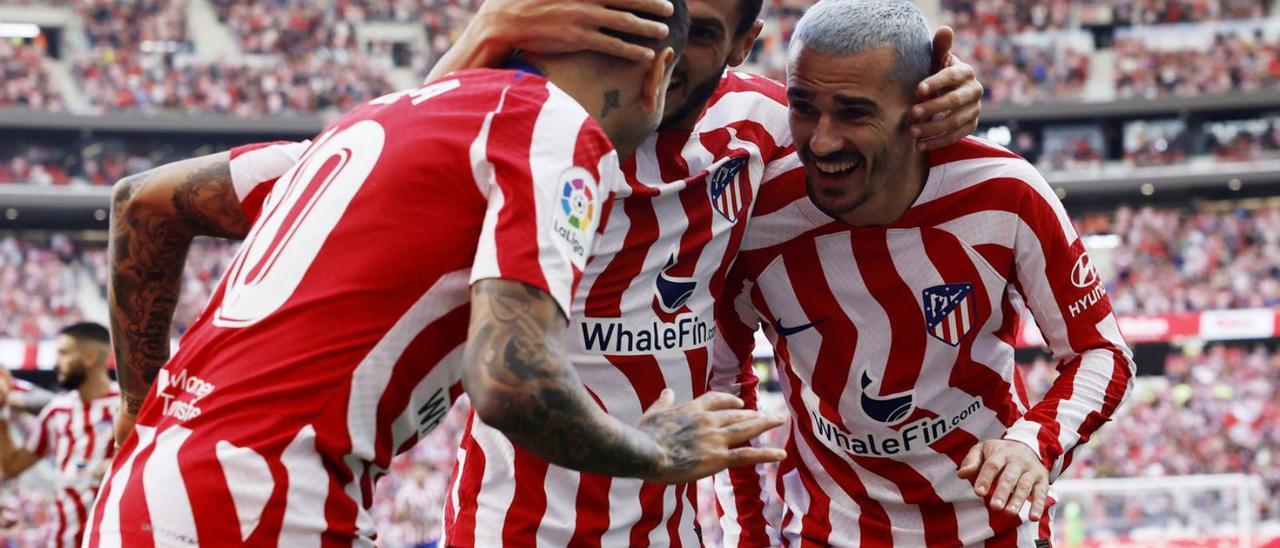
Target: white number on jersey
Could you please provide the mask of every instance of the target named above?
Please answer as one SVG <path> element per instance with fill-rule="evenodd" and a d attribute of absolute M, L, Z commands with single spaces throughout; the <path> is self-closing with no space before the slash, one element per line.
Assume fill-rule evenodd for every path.
<path fill-rule="evenodd" d="M 292 295 L 332 231 L 341 219 L 351 201 L 363 185 L 382 153 L 385 140 L 385 129 L 376 121 L 364 120 L 320 139 L 300 161 L 280 178 L 264 204 L 262 215 L 251 231 L 228 271 L 226 294 L 213 319 L 215 325 L 222 327 L 246 327 L 263 319 L 281 307 Z"/>

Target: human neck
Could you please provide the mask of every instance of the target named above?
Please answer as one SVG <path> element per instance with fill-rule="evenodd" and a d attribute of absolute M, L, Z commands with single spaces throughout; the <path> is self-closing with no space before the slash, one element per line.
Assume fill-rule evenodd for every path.
<path fill-rule="evenodd" d="M 913 150 L 900 173 L 900 181 L 889 183 L 884 189 L 856 208 L 837 217 L 841 221 L 855 227 L 867 227 L 888 225 L 901 217 L 916 201 L 923 189 L 928 176 L 927 154 Z"/>
<path fill-rule="evenodd" d="M 88 375 L 85 380 L 77 390 L 82 401 L 87 402 L 95 400 L 104 396 L 110 391 L 110 381 L 105 372 L 99 369 Z"/>
<path fill-rule="evenodd" d="M 629 157 L 640 144 L 628 136 L 635 131 L 629 126 L 631 122 L 618 114 L 624 101 L 631 100 L 623 93 L 634 93 L 634 90 L 624 90 L 615 84 L 620 74 L 602 74 L 600 66 L 590 63 L 585 63 L 569 55 L 527 58 L 526 61 L 542 72 L 544 76 L 578 103 L 601 127 L 610 138 L 619 158 Z"/>

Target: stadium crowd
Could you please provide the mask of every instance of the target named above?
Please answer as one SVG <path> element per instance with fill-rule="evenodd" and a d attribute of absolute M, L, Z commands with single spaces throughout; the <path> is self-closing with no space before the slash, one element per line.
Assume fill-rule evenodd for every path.
<path fill-rule="evenodd" d="M 1193 96 L 1241 91 L 1246 92 L 1275 89 L 1280 82 L 1280 38 L 1266 36 L 1260 29 L 1253 33 L 1223 33 L 1215 35 L 1209 48 L 1195 46 L 1182 49 L 1168 49 L 1153 47 L 1142 37 L 1136 35 L 1117 39 L 1115 43 L 1116 66 L 1115 81 L 1117 96 L 1121 98 L 1148 98 L 1165 95 Z"/>
<path fill-rule="evenodd" d="M 1112 212 L 1080 216 L 1076 220 L 1083 233 L 1108 233 L 1120 236 L 1120 244 L 1109 251 L 1114 272 L 1108 280 L 1108 291 L 1117 314 L 1159 314 L 1215 309 L 1270 307 L 1280 306 L 1280 208 L 1273 203 L 1262 207 L 1250 208 L 1207 206 L 1179 209 L 1118 207 Z"/>
<path fill-rule="evenodd" d="M 0 108 L 20 108 L 45 111 L 60 111 L 65 109 L 65 105 L 59 93 L 54 90 L 48 73 L 44 65 L 46 57 L 44 48 L 38 45 L 17 43 L 0 40 Z"/>
<path fill-rule="evenodd" d="M 1082 234 L 1116 234 L 1120 243 L 1108 251 L 1114 273 L 1107 278 L 1108 293 L 1118 314 L 1159 314 L 1230 308 L 1280 307 L 1280 204 L 1253 204 L 1205 203 L 1186 208 L 1121 206 L 1105 212 L 1077 214 L 1075 222 Z M 0 240 L 0 281 L 4 281 L 2 299 L 6 313 L 0 321 L 0 338 L 49 338 L 58 326 L 79 314 L 68 292 L 79 279 L 97 280 L 99 294 L 105 295 L 106 271 L 105 252 L 101 243 L 77 243 L 61 234 L 46 242 L 8 236 Z M 191 250 L 173 332 L 176 339 L 197 316 L 227 267 L 235 250 L 235 243 L 202 238 Z"/>
<path fill-rule="evenodd" d="M 394 58 L 392 44 L 360 39 L 359 29 L 364 23 L 385 21 L 421 25 L 427 47 L 406 50 L 404 64 L 423 76 L 448 48 L 479 5 L 479 0 L 345 0 L 329 3 L 275 1 L 215 0 L 217 15 L 251 59 L 234 63 L 201 59 L 191 55 L 184 0 L 77 0 L 74 4 L 84 23 L 87 48 L 72 53 L 70 66 L 91 104 L 106 110 L 177 111 L 255 116 L 339 111 L 393 89 L 385 76 Z M 1257 0 L 1037 0 L 1029 2 L 1003 2 L 992 0 L 943 0 L 943 20 L 957 29 L 956 53 L 979 68 L 989 104 L 1079 100 L 1090 76 L 1091 47 L 1082 47 L 1082 29 L 1092 28 L 1079 14 L 1102 9 L 1113 26 L 1195 23 L 1264 15 L 1264 2 Z M 1148 97 L 1163 94 L 1210 93 L 1275 88 L 1280 75 L 1276 40 L 1223 35 L 1210 51 L 1168 50 L 1149 47 L 1140 37 L 1116 39 L 1117 65 L 1115 84 L 1119 97 Z M 16 104 L 49 111 L 65 108 L 39 65 L 44 52 L 41 48 L 21 47 L 12 55 L 0 55 L 7 79 L 0 91 L 0 106 Z M 750 61 L 753 67 L 779 79 L 784 76 L 786 48 L 799 16 L 814 0 L 770 0 L 765 7 L 766 30 Z"/>
<path fill-rule="evenodd" d="M 1262 519 L 1280 519 L 1280 431 L 1273 427 L 1280 422 L 1280 353 L 1270 346 L 1212 344 L 1202 349 L 1190 345 L 1166 358 L 1164 376 L 1143 379 L 1121 414 L 1078 451 L 1064 478 L 1126 477 L 1154 477 L 1180 475 L 1244 473 L 1260 476 L 1267 491 L 1258 497 Z M 1045 393 L 1057 372 L 1042 357 L 1025 367 L 1028 391 L 1035 397 Z M 1137 502 L 1125 510 L 1134 526 L 1166 517 L 1155 513 L 1159 508 Z"/>
<path fill-rule="evenodd" d="M 80 309 L 76 302 L 77 292 L 86 263 L 93 261 L 92 254 L 105 255 L 105 251 L 100 247 L 95 250 L 84 250 L 65 235 L 56 235 L 47 242 L 35 242 L 12 236 L 0 237 L 0 338 L 12 338 L 38 341 L 48 339 L 66 324 L 82 319 Z"/>

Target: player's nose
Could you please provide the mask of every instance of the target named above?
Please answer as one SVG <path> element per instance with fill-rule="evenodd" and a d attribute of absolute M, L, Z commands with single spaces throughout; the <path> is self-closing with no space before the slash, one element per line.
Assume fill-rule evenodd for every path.
<path fill-rule="evenodd" d="M 843 148 L 843 139 L 836 130 L 835 125 L 829 116 L 824 116 L 820 117 L 809 140 L 809 147 L 812 153 L 816 156 L 821 157 L 830 155 L 839 151 Z"/>

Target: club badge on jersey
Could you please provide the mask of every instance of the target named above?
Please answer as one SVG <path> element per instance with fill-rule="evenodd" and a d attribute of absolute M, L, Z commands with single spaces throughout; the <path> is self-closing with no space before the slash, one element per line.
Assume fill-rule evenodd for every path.
<path fill-rule="evenodd" d="M 969 283 L 961 283 L 935 286 L 925 289 L 922 294 L 927 331 L 929 335 L 952 346 L 958 346 L 964 336 L 972 330 L 975 319 L 975 311 L 970 296 L 974 286 Z"/>
<path fill-rule="evenodd" d="M 749 178 L 739 176 L 748 163 L 749 158 L 745 156 L 738 156 L 729 159 L 713 171 L 708 185 L 713 206 L 718 213 L 731 223 L 736 223 L 743 214 L 746 206 L 751 201 L 751 189 Z"/>

